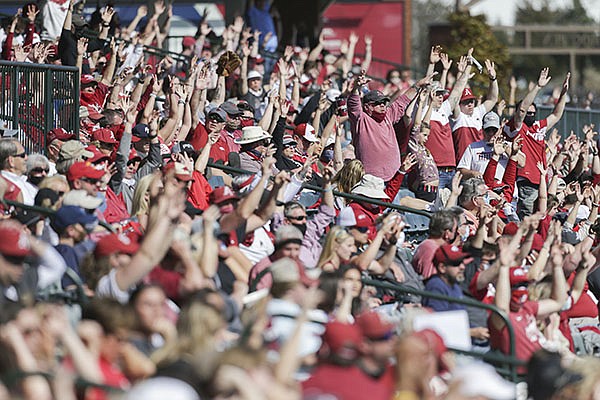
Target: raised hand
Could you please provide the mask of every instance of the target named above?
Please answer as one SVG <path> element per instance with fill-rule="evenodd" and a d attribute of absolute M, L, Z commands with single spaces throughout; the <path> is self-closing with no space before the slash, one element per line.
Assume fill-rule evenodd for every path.
<path fill-rule="evenodd" d="M 142 5 L 139 7 L 138 8 L 136 13 L 139 18 L 143 18 L 143 17 L 147 16 L 148 12 L 148 8 L 146 5 Z"/>
<path fill-rule="evenodd" d="M 200 34 L 205 37 L 212 32 L 212 28 L 206 22 L 202 22 L 200 26 Z"/>
<path fill-rule="evenodd" d="M 421 88 L 429 86 L 432 82 L 434 77 L 439 73 L 435 71 L 430 74 L 427 75 L 415 83 L 416 88 Z"/>
<path fill-rule="evenodd" d="M 401 171 L 407 172 L 411 170 L 413 166 L 417 164 L 416 154 L 410 153 L 404 158 L 402 165 Z"/>
<path fill-rule="evenodd" d="M 565 79 L 563 82 L 561 93 L 561 96 L 567 93 L 569 86 L 570 77 L 571 75 L 569 71 L 566 75 Z"/>
<path fill-rule="evenodd" d="M 501 136 L 500 137 L 499 135 L 494 138 L 493 143 L 493 148 L 494 154 L 498 156 L 502 156 L 505 152 L 505 147 L 504 142 Z"/>
<path fill-rule="evenodd" d="M 108 6 L 107 6 L 100 11 L 101 17 L 101 19 L 104 24 L 109 24 L 112 19 L 114 15 L 115 11 L 112 7 Z"/>
<path fill-rule="evenodd" d="M 34 23 L 37 15 L 40 11 L 35 5 L 31 4 L 27 6 L 26 12 L 26 16 L 30 23 Z"/>
<path fill-rule="evenodd" d="M 503 99 L 497 103 L 497 112 L 498 116 L 502 116 L 506 107 L 506 101 Z"/>
<path fill-rule="evenodd" d="M 523 138 L 521 135 L 513 140 L 511 147 L 511 156 L 513 156 L 517 154 L 521 149 L 523 145 L 522 140 L 523 142 Z"/>
<path fill-rule="evenodd" d="M 515 77 L 513 76 L 512 75 L 509 81 L 509 85 L 510 89 L 516 89 L 517 87 L 517 82 Z"/>
<path fill-rule="evenodd" d="M 368 47 L 372 46 L 372 36 L 368 34 L 367 33 L 364 37 L 364 42 L 366 47 Z"/>
<path fill-rule="evenodd" d="M 442 52 L 442 48 L 440 45 L 436 45 L 431 48 L 429 59 L 430 64 L 435 64 L 440 61 L 440 55 Z"/>
<path fill-rule="evenodd" d="M 486 59 L 484 63 L 489 77 L 491 80 L 495 80 L 497 76 L 496 69 L 495 71 L 495 66 L 494 62 L 487 59 Z"/>
<path fill-rule="evenodd" d="M 462 193 L 463 187 L 461 184 L 462 174 L 458 171 L 457 171 L 454 176 L 452 180 L 452 187 L 451 189 L 452 193 L 458 196 Z"/>
<path fill-rule="evenodd" d="M 551 76 L 549 76 L 549 67 L 546 67 L 541 70 L 538 80 L 537 84 L 539 87 L 543 87 L 547 85 L 551 79 Z M 570 76 L 570 74 L 567 75 Z"/>
<path fill-rule="evenodd" d="M 450 69 L 453 62 L 454 61 L 450 59 L 447 53 L 441 53 L 439 56 L 444 70 L 447 71 Z"/>
<path fill-rule="evenodd" d="M 349 40 L 350 44 L 355 44 L 357 43 L 359 38 L 354 31 L 352 31 L 349 36 Z"/>

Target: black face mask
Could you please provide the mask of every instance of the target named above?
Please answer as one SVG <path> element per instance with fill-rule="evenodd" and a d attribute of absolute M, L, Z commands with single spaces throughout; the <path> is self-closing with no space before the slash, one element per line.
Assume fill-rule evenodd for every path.
<path fill-rule="evenodd" d="M 305 235 L 307 228 L 307 227 L 306 223 L 302 224 L 291 224 L 295 227 L 300 230 L 303 236 Z"/>
<path fill-rule="evenodd" d="M 32 184 L 36 186 L 38 186 L 45 177 L 46 176 L 29 176 L 28 179 L 28 181 Z"/>
<path fill-rule="evenodd" d="M 523 123 L 529 127 L 531 127 L 535 121 L 535 116 L 532 116 L 528 115 L 524 118 Z"/>

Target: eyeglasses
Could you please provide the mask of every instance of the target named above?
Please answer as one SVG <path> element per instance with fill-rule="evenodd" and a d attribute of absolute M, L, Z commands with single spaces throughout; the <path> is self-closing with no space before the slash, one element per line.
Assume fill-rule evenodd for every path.
<path fill-rule="evenodd" d="M 50 168 L 45 168 L 37 167 L 32 169 L 31 172 L 36 173 L 44 173 L 48 174 L 50 170 L 48 169 Z"/>
<path fill-rule="evenodd" d="M 303 216 L 288 216 L 287 219 L 297 221 L 301 221 L 306 220 L 307 216 L 305 215 L 301 215 Z"/>
<path fill-rule="evenodd" d="M 13 155 L 13 157 L 25 158 L 26 156 L 26 152 L 24 151 L 21 153 Z"/>

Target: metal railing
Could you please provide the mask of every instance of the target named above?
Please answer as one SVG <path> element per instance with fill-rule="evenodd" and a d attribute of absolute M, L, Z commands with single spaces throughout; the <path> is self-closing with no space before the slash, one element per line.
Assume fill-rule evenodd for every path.
<path fill-rule="evenodd" d="M 8 124 L 5 128 L 18 130 L 17 137 L 28 152 L 43 152 L 47 132 L 56 127 L 61 127 L 78 135 L 79 129 L 79 97 L 80 89 L 79 70 L 75 67 L 71 67 L 18 62 L 0 61 L 0 118 Z"/>
<path fill-rule="evenodd" d="M 595 124 L 596 128 L 600 127 L 600 110 L 590 110 L 570 107 L 566 107 L 562 117 L 555 126 L 563 138 L 568 137 L 572 130 L 578 137 L 582 137 L 583 126 L 586 125 Z M 546 105 L 538 106 L 537 115 L 538 119 L 547 117 L 553 111 L 554 107 Z"/>
<path fill-rule="evenodd" d="M 408 287 L 399 283 L 386 282 L 370 279 L 363 278 L 364 284 L 380 288 L 393 290 L 403 294 L 410 294 L 463 305 L 487 310 L 499 316 L 506 325 L 509 337 L 509 355 L 504 355 L 489 353 L 485 354 L 459 349 L 448 348 L 452 351 L 483 359 L 490 362 L 503 364 L 503 367 L 496 367 L 497 371 L 505 376 L 509 377 L 513 382 L 517 382 L 517 367 L 524 365 L 525 362 L 516 358 L 515 345 L 515 336 L 514 329 L 506 313 L 502 311 L 495 306 L 467 298 L 457 298 L 427 291 Z"/>

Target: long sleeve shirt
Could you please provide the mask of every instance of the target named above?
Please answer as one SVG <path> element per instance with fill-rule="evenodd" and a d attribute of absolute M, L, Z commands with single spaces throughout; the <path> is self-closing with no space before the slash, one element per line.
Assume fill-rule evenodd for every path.
<path fill-rule="evenodd" d="M 384 119 L 380 122 L 364 112 L 362 108 L 361 100 L 358 94 L 352 94 L 348 99 L 347 103 L 352 135 L 352 140 L 356 150 L 357 158 L 363 163 L 366 173 L 382 178 L 386 182 L 390 180 L 400 168 L 401 162 L 399 149 L 393 125 L 401 119 L 410 100 L 406 95 L 401 96 L 392 103 L 388 108 Z"/>

